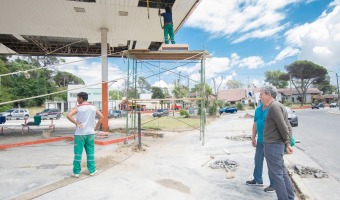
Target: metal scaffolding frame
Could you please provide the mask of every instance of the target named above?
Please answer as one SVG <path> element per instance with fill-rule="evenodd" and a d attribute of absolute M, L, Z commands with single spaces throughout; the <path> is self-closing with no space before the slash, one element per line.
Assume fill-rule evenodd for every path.
<path fill-rule="evenodd" d="M 205 59 L 209 57 L 208 52 L 204 50 L 200 51 L 180 51 L 176 50 L 172 51 L 160 51 L 138 50 L 128 50 L 123 52 L 123 56 L 128 59 L 127 64 L 127 84 L 127 90 L 128 92 L 132 87 L 136 93 L 137 91 L 137 85 L 138 75 L 137 71 L 138 67 L 137 65 L 140 63 L 146 62 L 146 60 L 161 61 L 168 61 L 173 60 L 177 62 L 181 66 L 186 65 L 190 63 L 200 63 L 200 80 L 198 83 L 202 85 L 201 90 L 199 94 L 199 98 L 190 98 L 177 98 L 174 100 L 195 100 L 199 101 L 200 129 L 200 138 L 203 146 L 205 142 L 206 116 L 206 110 L 205 106 L 206 102 L 205 87 Z M 131 120 L 130 129 L 129 128 L 129 113 L 126 117 L 126 137 L 128 137 L 128 134 L 132 132 L 137 133 L 137 120 L 136 116 L 138 111 L 134 110 L 130 116 Z M 131 104 L 137 105 L 137 102 L 149 101 L 151 100 L 142 99 L 128 99 L 128 95 L 126 95 L 126 101 L 128 105 L 129 101 L 133 103 Z M 170 101 L 175 99 L 152 99 L 152 101 L 162 101 L 166 100 Z M 179 67 L 178 65 L 170 70 L 168 69 L 162 68 L 163 70 L 171 72 L 171 70 L 175 69 Z M 149 76 L 150 77 L 158 74 L 154 74 Z M 125 107 L 128 112 L 128 106 Z M 130 66 L 130 62 L 132 62 L 132 66 Z M 133 79 L 130 81 L 130 77 Z"/>

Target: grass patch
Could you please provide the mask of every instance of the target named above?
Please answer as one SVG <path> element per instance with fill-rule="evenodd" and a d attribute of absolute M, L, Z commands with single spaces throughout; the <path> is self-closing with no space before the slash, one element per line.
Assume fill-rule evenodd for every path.
<path fill-rule="evenodd" d="M 200 119 L 198 118 L 191 118 L 173 117 L 175 118 L 169 117 L 161 117 L 157 118 L 149 117 L 144 117 L 142 120 L 141 125 L 142 123 L 142 129 L 147 130 L 153 130 L 174 131 L 182 131 L 186 130 L 199 129 L 200 125 Z"/>

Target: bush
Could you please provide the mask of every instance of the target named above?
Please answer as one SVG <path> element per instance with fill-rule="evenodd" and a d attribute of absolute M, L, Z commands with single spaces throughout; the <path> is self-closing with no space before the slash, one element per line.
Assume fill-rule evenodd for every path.
<path fill-rule="evenodd" d="M 213 100 L 209 106 L 208 108 L 208 112 L 210 116 L 214 116 L 216 115 L 219 104 L 219 101 L 217 100 Z"/>
<path fill-rule="evenodd" d="M 236 105 L 237 109 L 240 110 L 244 110 L 244 105 L 243 107 L 242 103 L 238 102 Z"/>
<path fill-rule="evenodd" d="M 184 116 L 182 117 L 187 118 L 189 117 L 189 112 L 187 110 L 183 109 L 181 109 L 180 112 L 180 116 Z"/>
<path fill-rule="evenodd" d="M 254 110 L 255 106 L 254 102 L 249 102 L 249 107 L 253 108 Z"/>
<path fill-rule="evenodd" d="M 224 107 L 231 106 L 231 103 L 229 102 L 225 102 Z"/>
<path fill-rule="evenodd" d="M 289 99 L 285 99 L 283 103 L 285 106 L 290 106 L 291 105 L 291 101 Z"/>

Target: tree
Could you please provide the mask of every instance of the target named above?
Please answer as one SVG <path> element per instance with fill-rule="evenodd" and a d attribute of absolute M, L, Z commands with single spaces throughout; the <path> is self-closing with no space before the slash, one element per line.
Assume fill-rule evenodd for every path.
<path fill-rule="evenodd" d="M 203 84 L 201 83 L 197 84 L 194 86 L 195 87 L 191 89 L 191 92 L 196 92 L 197 94 L 201 94 L 203 91 L 202 86 L 203 88 Z M 210 86 L 207 84 L 205 84 L 205 98 L 208 99 L 209 95 L 213 94 L 212 93 L 212 90 Z"/>
<path fill-rule="evenodd" d="M 327 79 L 327 74 L 328 74 L 327 70 L 323 67 L 316 64 L 310 61 L 304 60 L 300 60 L 284 67 L 286 68 L 287 74 L 286 79 L 290 74 L 292 83 L 298 92 L 301 97 L 301 105 L 305 104 L 306 98 L 306 92 L 310 85 L 313 84 L 319 84 L 323 82 Z"/>
<path fill-rule="evenodd" d="M 269 83 L 278 88 L 286 88 L 288 85 L 288 81 L 284 79 L 281 78 L 285 73 L 279 70 L 273 70 L 271 71 L 266 71 L 265 74 L 265 81 Z"/>
<path fill-rule="evenodd" d="M 109 92 L 109 96 L 111 100 L 121 100 L 123 95 L 123 92 L 118 90 L 110 90 Z"/>
<path fill-rule="evenodd" d="M 67 87 L 70 83 L 75 84 L 85 84 L 85 82 L 80 78 L 68 72 L 60 71 L 58 71 L 56 75 L 55 75 L 53 79 L 58 87 Z"/>
<path fill-rule="evenodd" d="M 226 87 L 227 85 L 228 89 L 234 89 L 241 88 L 245 85 L 240 81 L 234 80 L 229 80 L 226 82 Z"/>
<path fill-rule="evenodd" d="M 219 99 L 218 98 L 218 93 L 221 85 L 223 81 L 223 76 L 221 76 L 221 80 L 219 84 L 217 85 L 219 86 L 216 86 L 216 82 L 215 78 L 212 78 L 214 87 L 214 94 L 213 95 L 215 96 L 215 100 Z"/>
<path fill-rule="evenodd" d="M 172 94 L 173 94 L 175 98 L 182 98 L 187 96 L 188 92 L 188 88 L 185 86 L 181 84 L 177 81 L 175 81 L 174 84 L 174 88 L 172 90 Z"/>
<path fill-rule="evenodd" d="M 145 93 L 145 92 L 150 90 L 151 89 L 151 85 L 147 82 L 146 78 L 142 76 L 139 76 L 137 82 L 139 87 L 140 93 Z"/>
<path fill-rule="evenodd" d="M 155 99 L 164 99 L 165 97 L 164 93 L 162 89 L 163 88 L 157 87 L 151 87 L 152 97 L 150 98 Z"/>
<path fill-rule="evenodd" d="M 318 83 L 313 84 L 314 86 L 315 87 L 319 89 L 324 94 L 332 94 L 333 92 L 337 92 L 337 87 L 335 85 L 331 85 L 330 82 L 330 78 L 327 74 L 325 80 Z"/>

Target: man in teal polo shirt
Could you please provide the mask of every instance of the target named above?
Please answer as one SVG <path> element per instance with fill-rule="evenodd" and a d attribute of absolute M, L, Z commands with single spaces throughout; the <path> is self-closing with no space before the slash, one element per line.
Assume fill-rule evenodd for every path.
<path fill-rule="evenodd" d="M 260 186 L 262 187 L 263 186 L 263 182 L 262 175 L 263 171 L 264 151 L 264 144 L 263 135 L 265 124 L 265 120 L 267 115 L 268 109 L 268 107 L 262 104 L 255 110 L 254 121 L 252 131 L 252 143 L 253 147 L 256 147 L 256 151 L 254 161 L 255 159 L 255 166 L 253 174 L 254 179 L 250 181 L 246 181 L 247 186 L 248 185 Z M 272 186 L 272 182 L 270 178 L 269 177 L 270 183 L 270 185 L 266 188 L 263 190 L 266 192 L 274 192 L 275 190 Z M 256 134 L 257 136 L 257 142 L 256 139 Z"/>

